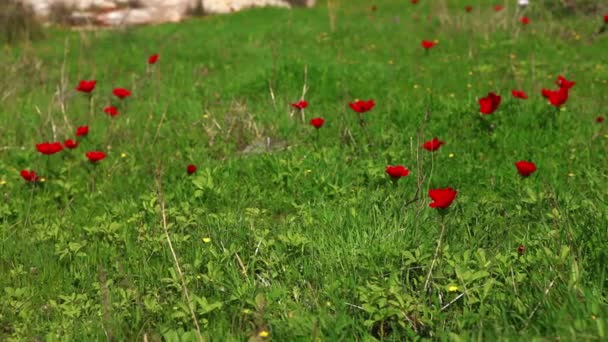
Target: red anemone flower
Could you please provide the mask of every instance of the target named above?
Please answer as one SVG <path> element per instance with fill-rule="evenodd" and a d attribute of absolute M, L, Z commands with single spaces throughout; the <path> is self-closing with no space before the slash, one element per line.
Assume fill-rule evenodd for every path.
<path fill-rule="evenodd" d="M 367 101 L 357 100 L 354 102 L 349 103 L 350 108 L 356 112 L 359 113 L 364 113 L 370 111 L 375 105 L 375 103 L 373 99 L 371 99 Z"/>
<path fill-rule="evenodd" d="M 321 128 L 324 124 L 325 120 L 323 118 L 319 117 L 318 117 L 310 120 L 310 125 L 311 125 L 317 129 Z"/>
<path fill-rule="evenodd" d="M 560 88 L 556 91 L 544 89 L 543 88 L 541 92 L 544 97 L 548 99 L 552 106 L 558 107 L 564 104 L 568 99 L 568 88 L 563 87 L 565 88 Z"/>
<path fill-rule="evenodd" d="M 602 116 L 598 116 L 595 121 L 598 123 L 603 123 L 605 120 L 606 119 Z"/>
<path fill-rule="evenodd" d="M 425 40 L 424 39 L 421 43 L 421 45 L 424 49 L 428 50 L 434 47 L 437 43 L 433 41 Z"/>
<path fill-rule="evenodd" d="M 104 112 L 110 116 L 113 117 L 117 116 L 119 113 L 117 108 L 113 106 L 109 106 L 105 108 L 104 107 Z"/>
<path fill-rule="evenodd" d="M 519 99 L 528 99 L 528 95 L 523 91 L 516 90 L 512 90 L 512 96 Z"/>
<path fill-rule="evenodd" d="M 150 56 L 149 56 L 148 60 L 148 64 L 153 65 L 151 64 L 155 64 L 158 60 L 159 56 L 158 54 L 154 54 Z"/>
<path fill-rule="evenodd" d="M 61 151 L 63 148 L 60 142 L 55 142 L 51 143 L 47 142 L 42 142 L 44 143 L 36 144 L 36 146 L 37 150 L 41 153 L 47 155 L 51 155 Z"/>
<path fill-rule="evenodd" d="M 468 13 L 472 12 L 473 8 L 472 6 L 468 5 L 466 6 L 465 7 L 465 11 Z"/>
<path fill-rule="evenodd" d="M 91 163 L 96 163 L 100 161 L 106 157 L 107 156 L 106 153 L 99 151 L 91 151 L 86 153 L 86 156 Z"/>
<path fill-rule="evenodd" d="M 536 166 L 533 162 L 523 161 L 523 160 L 515 163 L 515 165 L 519 174 L 523 177 L 527 177 L 529 176 L 536 171 Z"/>
<path fill-rule="evenodd" d="M 441 141 L 436 137 L 429 141 L 427 141 L 421 146 L 428 151 L 433 152 L 439 149 L 441 146 L 445 144 L 445 142 L 443 141 Z"/>
<path fill-rule="evenodd" d="M 94 89 L 96 85 L 96 80 L 81 80 L 78 85 L 75 89 L 78 91 L 86 93 L 91 93 Z"/>
<path fill-rule="evenodd" d="M 440 189 L 433 189 L 429 190 L 429 196 L 434 201 L 429 204 L 430 208 L 434 208 L 447 209 L 455 199 L 457 195 L 457 191 L 450 187 L 446 188 Z"/>
<path fill-rule="evenodd" d="M 478 100 L 480 107 L 480 112 L 486 115 L 492 114 L 497 109 L 499 105 L 501 100 L 501 96 L 498 95 L 493 92 L 489 92 L 487 96 Z"/>
<path fill-rule="evenodd" d="M 556 84 L 561 88 L 565 88 L 569 89 L 573 87 L 576 83 L 577 82 L 567 80 L 567 79 L 560 75 L 559 75 L 556 81 Z"/>
<path fill-rule="evenodd" d="M 401 165 L 394 166 L 388 165 L 385 170 L 386 172 L 393 180 L 397 180 L 402 177 L 408 176 L 410 172 L 408 169 Z"/>
<path fill-rule="evenodd" d="M 304 109 L 308 107 L 308 102 L 304 100 L 300 100 L 300 101 L 291 104 L 292 107 L 297 109 L 300 110 Z"/>
<path fill-rule="evenodd" d="M 530 23 L 530 19 L 529 18 L 524 16 L 525 17 L 521 17 L 520 22 L 524 25 L 528 25 Z"/>
<path fill-rule="evenodd" d="M 191 164 L 187 165 L 187 173 L 190 175 L 196 172 L 197 168 L 195 165 Z"/>
<path fill-rule="evenodd" d="M 28 182 L 35 182 L 38 180 L 38 176 L 37 176 L 35 171 L 33 170 L 21 170 L 20 174 L 23 179 Z"/>
<path fill-rule="evenodd" d="M 87 136 L 89 131 L 89 127 L 87 126 L 81 126 L 76 129 L 76 136 Z"/>
<path fill-rule="evenodd" d="M 496 5 L 493 7 L 495 12 L 499 12 L 503 10 L 504 8 L 504 6 L 502 5 Z"/>
<path fill-rule="evenodd" d="M 64 142 L 64 146 L 69 149 L 73 149 L 77 148 L 78 144 L 78 141 L 72 140 L 73 139 L 68 139 Z"/>
<path fill-rule="evenodd" d="M 120 99 L 124 99 L 130 96 L 131 94 L 132 93 L 128 90 L 124 88 L 116 88 L 113 90 L 113 94 Z"/>

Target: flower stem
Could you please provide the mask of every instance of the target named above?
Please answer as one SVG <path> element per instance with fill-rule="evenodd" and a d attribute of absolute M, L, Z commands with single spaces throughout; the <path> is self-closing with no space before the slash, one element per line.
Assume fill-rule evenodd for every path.
<path fill-rule="evenodd" d="M 440 215 L 441 219 L 440 223 L 442 228 L 441 229 L 440 235 L 435 252 L 425 283 L 424 288 L 425 293 L 427 291 L 429 283 L 432 273 L 434 266 L 438 258 L 439 252 L 442 244 L 442 240 L 445 232 L 446 227 L 444 219 L 445 215 Z"/>

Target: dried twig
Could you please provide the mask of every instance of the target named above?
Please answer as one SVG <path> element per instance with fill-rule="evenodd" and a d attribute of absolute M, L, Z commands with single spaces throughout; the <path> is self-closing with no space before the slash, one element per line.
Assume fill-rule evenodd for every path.
<path fill-rule="evenodd" d="M 188 292 L 187 286 L 184 275 L 182 271 L 176 254 L 168 231 L 166 210 L 165 208 L 164 193 L 162 185 L 161 175 L 162 171 L 157 170 L 157 180 L 158 198 L 160 206 L 162 221 L 162 225 L 168 245 L 174 261 L 176 270 L 179 276 L 182 285 L 183 293 L 187 302 L 188 307 L 190 311 L 194 325 L 195 325 L 198 341 L 204 341 L 200 329 L 193 305 Z"/>
<path fill-rule="evenodd" d="M 542 304 L 542 298 L 535 307 L 529 316 L 528 316 L 526 325 L 524 326 L 527 327 L 530 322 L 530 321 Z M 549 292 L 552 288 L 554 285 L 557 278 L 554 278 L 547 287 L 544 292 L 543 299 L 546 298 Z"/>
<path fill-rule="evenodd" d="M 424 289 L 425 293 L 427 291 L 430 280 L 434 266 L 438 257 L 439 252 L 441 247 L 442 241 L 446 226 L 444 220 L 443 216 L 441 216 L 441 223 L 442 227 L 439 239 L 437 245 L 436 249 L 430 268 L 425 282 Z"/>

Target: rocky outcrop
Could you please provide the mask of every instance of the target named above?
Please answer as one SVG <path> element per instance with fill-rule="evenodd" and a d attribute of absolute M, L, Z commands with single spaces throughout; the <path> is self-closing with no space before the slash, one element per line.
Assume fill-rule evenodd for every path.
<path fill-rule="evenodd" d="M 31 6 L 37 15 L 44 18 L 54 17 L 60 11 L 69 18 L 69 22 L 75 25 L 96 25 L 111 26 L 149 24 L 180 21 L 193 12 L 201 12 L 207 14 L 214 14 L 229 13 L 253 7 L 273 6 L 278 7 L 305 6 L 310 7 L 314 5 L 317 0 L 19 0 Z"/>

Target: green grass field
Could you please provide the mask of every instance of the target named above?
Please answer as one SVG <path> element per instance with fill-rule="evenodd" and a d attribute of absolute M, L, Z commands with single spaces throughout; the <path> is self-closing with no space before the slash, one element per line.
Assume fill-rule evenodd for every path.
<path fill-rule="evenodd" d="M 595 118 L 608 116 L 608 35 L 593 35 L 602 24 L 603 15 L 554 16 L 536 7 L 525 10 L 531 24 L 523 26 L 513 0 L 497 13 L 491 1 L 376 1 L 374 12 L 369 1 L 341 1 L 329 7 L 323 0 L 313 9 L 259 9 L 223 16 L 204 17 L 180 23 L 120 30 L 74 31 L 50 27 L 44 40 L 3 47 L 0 64 L 0 341 L 243 341 L 274 341 L 531 340 L 599 341 L 608 338 L 608 122 L 598 123 Z M 48 156 L 38 153 L 35 144 L 75 139 L 75 128 L 87 124 L 90 130 L 75 149 Z M 541 96 L 541 88 L 555 89 L 558 74 L 576 82 L 566 104 L 556 109 Z M 429 188 L 455 188 L 458 195 L 447 211 L 430 208 Z M 503 96 L 497 112 L 481 115 L 478 100 L 490 91 Z M 375 108 L 360 117 L 347 105 L 356 99 L 375 99 Z M 386 165 L 404 165 L 411 173 L 394 184 L 385 172 Z M 521 178 L 514 164 L 522 159 L 536 163 L 537 172 Z M 91 97 L 74 89 L 82 79 L 98 80 Z M 446 143 L 434 153 L 420 146 L 435 136 Z M 96 164 L 89 163 L 84 153 L 97 149 L 108 156 Z M 132 96 L 120 102 L 111 93 L 116 86 L 132 90 Z M 27 183 L 19 174 L 21 170 L 35 170 L 40 181 Z M 289 106 L 303 95 L 310 105 L 301 113 Z M 111 118 L 102 110 L 111 103 L 118 105 L 119 115 Z M 325 125 L 317 130 L 307 123 L 312 117 L 324 117 Z M 530 99 L 519 100 L 510 96 L 513 89 L 524 90 Z M 439 43 L 425 54 L 421 40 L 435 40 Z M 146 64 L 149 54 L 161 56 L 155 65 Z M 199 167 L 191 176 L 185 170 L 189 163 Z"/>

